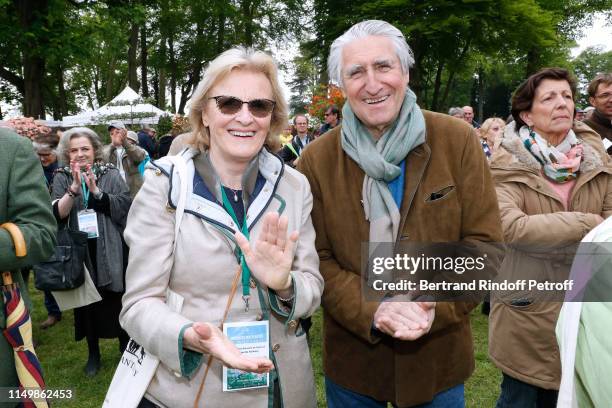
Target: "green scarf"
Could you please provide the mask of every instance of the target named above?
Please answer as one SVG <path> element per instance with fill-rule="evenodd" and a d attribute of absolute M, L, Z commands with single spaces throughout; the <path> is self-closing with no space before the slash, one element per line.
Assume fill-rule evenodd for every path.
<path fill-rule="evenodd" d="M 386 130 L 379 140 L 375 141 L 372 136 L 363 124 L 355 115 L 348 102 L 344 104 L 341 140 L 343 150 L 355 161 L 366 174 L 364 180 L 362 192 L 363 202 L 366 218 L 370 223 L 369 241 L 378 243 L 383 242 L 395 242 L 398 234 L 400 217 L 399 210 L 387 184 L 398 177 L 401 173 L 400 162 L 405 159 L 411 150 L 425 142 L 426 129 L 424 117 L 420 108 L 416 103 L 416 96 L 411 90 L 407 89 L 398 117 L 390 128 Z"/>

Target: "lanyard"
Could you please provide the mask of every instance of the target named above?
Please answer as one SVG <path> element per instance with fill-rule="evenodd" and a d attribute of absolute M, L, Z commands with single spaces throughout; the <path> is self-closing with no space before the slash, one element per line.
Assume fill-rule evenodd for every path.
<path fill-rule="evenodd" d="M 298 158 L 300 157 L 300 155 L 294 148 L 291 142 L 287 144 L 287 145 L 290 151 Z"/>
<path fill-rule="evenodd" d="M 245 311 L 248 311 L 249 307 L 250 289 L 250 270 L 245 260 L 244 255 L 240 249 L 238 248 L 240 259 L 240 263 L 242 271 L 242 297 L 245 304 Z M 235 223 L 240 229 L 243 235 L 249 240 L 249 233 L 246 218 L 246 212 L 241 228 L 236 215 L 228 199 L 223 186 L 221 186 L 223 205 Z"/>
<path fill-rule="evenodd" d="M 83 200 L 84 208 L 87 209 L 88 205 L 88 201 L 90 193 L 85 182 L 83 174 L 81 174 L 82 182 L 82 188 Z"/>

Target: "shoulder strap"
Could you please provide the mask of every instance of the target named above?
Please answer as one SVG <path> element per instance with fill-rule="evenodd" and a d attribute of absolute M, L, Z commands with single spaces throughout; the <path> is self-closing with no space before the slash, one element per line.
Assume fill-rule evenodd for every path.
<path fill-rule="evenodd" d="M 175 214 L 175 229 L 173 250 L 176 250 L 177 241 L 181 223 L 184 212 L 187 195 L 187 168 L 185 160 L 180 154 L 175 156 L 165 156 L 173 165 L 173 170 L 176 170 L 176 174 L 179 178 L 180 184 L 179 196 Z"/>

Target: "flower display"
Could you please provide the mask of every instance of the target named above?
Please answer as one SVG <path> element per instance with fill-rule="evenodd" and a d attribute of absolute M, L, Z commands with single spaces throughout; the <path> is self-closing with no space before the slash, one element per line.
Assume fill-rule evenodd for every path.
<path fill-rule="evenodd" d="M 316 93 L 313 95 L 312 100 L 308 108 L 309 115 L 313 118 L 318 118 L 322 123 L 325 111 L 329 105 L 336 105 L 341 110 L 344 103 L 345 99 L 340 88 L 334 85 L 320 85 L 320 86 Z"/>
<path fill-rule="evenodd" d="M 18 117 L 9 119 L 6 122 L 15 132 L 22 136 L 28 137 L 33 140 L 36 137 L 40 135 L 48 134 L 52 131 L 49 127 L 39 124 L 31 117 Z"/>

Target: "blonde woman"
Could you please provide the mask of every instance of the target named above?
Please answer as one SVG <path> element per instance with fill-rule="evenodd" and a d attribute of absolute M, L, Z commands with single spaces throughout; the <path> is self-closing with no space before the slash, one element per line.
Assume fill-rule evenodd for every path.
<path fill-rule="evenodd" d="M 319 306 L 323 285 L 314 243 L 315 235 L 310 216 L 313 201 L 309 185 L 304 176 L 283 164 L 271 151 L 287 121 L 287 107 L 278 81 L 277 68 L 271 57 L 261 52 L 242 48 L 227 50 L 210 63 L 191 101 L 190 119 L 193 131 L 179 157 L 185 160 L 188 176 L 185 210 L 174 251 L 175 217 L 173 210 L 181 193 L 179 179 L 168 159 L 160 159 L 145 175 L 145 182 L 133 204 L 125 235 L 131 251 L 121 321 L 132 338 L 159 358 L 161 363 L 141 402 L 140 407 L 164 406 L 190 407 L 205 403 L 209 407 L 315 407 L 316 401 L 310 356 L 300 319 L 311 315 Z M 237 323 L 248 326 L 261 322 L 268 327 L 267 356 L 249 356 L 242 353 L 219 328 L 227 311 L 225 325 Z M 245 378 L 251 378 L 249 373 L 269 373 L 268 382 L 261 387 L 230 392 L 222 392 L 231 385 L 224 380 L 223 366 L 244 371 Z M 165 303 L 168 288 L 184 299 L 181 313 L 172 312 Z M 232 281 L 240 282 L 234 293 Z"/>
<path fill-rule="evenodd" d="M 504 119 L 493 117 L 484 121 L 479 130 L 479 134 L 484 150 L 484 145 L 486 144 L 491 154 L 488 157 L 494 153 L 500 145 L 505 125 Z"/>

